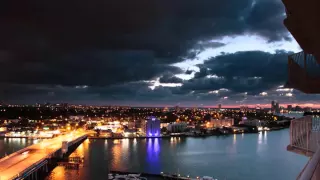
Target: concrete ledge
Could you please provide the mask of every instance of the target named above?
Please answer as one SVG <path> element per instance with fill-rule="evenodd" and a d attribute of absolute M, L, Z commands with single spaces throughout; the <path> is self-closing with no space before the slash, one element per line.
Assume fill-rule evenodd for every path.
<path fill-rule="evenodd" d="M 308 157 L 312 157 L 314 153 L 315 152 L 305 150 L 305 149 L 300 148 L 289 145 L 287 147 L 287 151 L 288 151 L 298 154 L 303 155 Z"/>

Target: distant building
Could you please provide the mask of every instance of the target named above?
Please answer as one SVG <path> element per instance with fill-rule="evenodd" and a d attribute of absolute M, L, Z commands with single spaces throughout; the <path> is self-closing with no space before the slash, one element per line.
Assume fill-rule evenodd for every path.
<path fill-rule="evenodd" d="M 180 107 L 179 106 L 175 106 L 175 111 L 178 112 L 180 111 Z"/>
<path fill-rule="evenodd" d="M 135 129 L 136 128 L 136 124 L 135 120 L 133 121 L 129 121 L 127 126 L 129 130 L 130 129 Z"/>
<path fill-rule="evenodd" d="M 133 129 L 128 129 L 124 130 L 122 134 L 124 138 L 125 137 L 136 137 L 136 131 Z"/>
<path fill-rule="evenodd" d="M 218 106 L 219 111 L 222 107 L 222 105 L 220 103 Z"/>
<path fill-rule="evenodd" d="M 291 105 L 287 105 L 287 110 L 290 111 L 292 110 L 293 106 Z"/>
<path fill-rule="evenodd" d="M 96 126 L 94 129 L 98 130 L 98 129 L 102 131 L 113 131 L 111 132 L 116 133 L 121 127 L 121 125 L 119 121 L 116 121 L 112 122 L 108 122 L 107 125 Z"/>
<path fill-rule="evenodd" d="M 151 116 L 152 117 L 148 117 L 145 121 L 142 121 L 141 126 L 141 131 L 145 134 L 146 134 L 147 137 L 155 137 L 160 136 L 160 120 L 155 117 Z"/>
<path fill-rule="evenodd" d="M 224 119 L 211 119 L 209 127 L 220 127 L 224 126 L 229 127 L 234 125 L 234 119 L 232 118 L 226 118 Z"/>
<path fill-rule="evenodd" d="M 248 106 L 240 106 L 240 111 L 248 111 Z"/>
<path fill-rule="evenodd" d="M 275 109 L 276 113 L 280 113 L 280 106 L 278 102 L 277 101 Z"/>
<path fill-rule="evenodd" d="M 275 101 L 272 101 L 271 104 L 271 111 L 275 111 L 275 107 L 276 107 Z"/>
<path fill-rule="evenodd" d="M 174 133 L 183 132 L 187 127 L 187 123 L 183 122 L 176 123 L 175 121 L 175 123 L 171 123 L 167 126 L 167 130 L 170 132 Z"/>
<path fill-rule="evenodd" d="M 81 120 L 85 118 L 85 116 L 81 115 L 78 115 L 74 116 L 69 116 L 69 119 L 72 120 Z"/>
<path fill-rule="evenodd" d="M 274 113 L 280 113 L 281 109 L 279 103 L 274 101 L 273 101 L 271 103 L 271 111 Z"/>
<path fill-rule="evenodd" d="M 312 108 L 310 107 L 305 107 L 304 110 L 306 112 L 311 112 L 312 110 Z"/>
<path fill-rule="evenodd" d="M 302 111 L 303 110 L 302 107 L 298 106 L 296 106 L 295 109 L 295 111 Z"/>
<path fill-rule="evenodd" d="M 163 110 L 163 112 L 168 112 L 169 110 L 168 106 L 167 108 L 166 106 Z"/>
<path fill-rule="evenodd" d="M 255 120 L 251 120 L 241 121 L 240 124 L 243 124 L 251 126 L 264 126 L 265 124 L 265 122 L 257 119 L 253 119 Z"/>

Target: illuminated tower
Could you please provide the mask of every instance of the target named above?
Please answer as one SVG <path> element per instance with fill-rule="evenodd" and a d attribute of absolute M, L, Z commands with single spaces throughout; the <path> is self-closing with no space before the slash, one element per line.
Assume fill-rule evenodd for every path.
<path fill-rule="evenodd" d="M 152 117 L 148 117 L 145 122 L 147 122 L 143 125 L 146 127 L 143 128 L 147 137 L 159 137 L 160 135 L 160 120 L 155 117 L 151 116 Z"/>

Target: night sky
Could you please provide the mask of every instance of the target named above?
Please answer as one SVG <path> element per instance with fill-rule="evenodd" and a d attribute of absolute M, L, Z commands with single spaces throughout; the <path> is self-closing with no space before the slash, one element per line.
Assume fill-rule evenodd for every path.
<path fill-rule="evenodd" d="M 306 104 L 313 104 L 320 99 L 319 95 L 306 95 L 294 90 L 282 88 L 287 79 L 287 55 L 301 51 L 299 46 L 284 26 L 285 10 L 280 0 L 85 0 L 2 0 L 0 4 L 0 101 L 10 103 L 62 102 L 105 105 L 109 104 L 143 106 L 164 106 L 169 105 L 192 106 L 215 106 L 219 103 L 224 105 L 259 104 L 269 104 L 274 99 L 283 104 L 293 103 Z"/>

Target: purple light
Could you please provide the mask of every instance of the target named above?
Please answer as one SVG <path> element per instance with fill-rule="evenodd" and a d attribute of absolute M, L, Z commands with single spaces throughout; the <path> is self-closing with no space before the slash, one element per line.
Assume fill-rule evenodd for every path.
<path fill-rule="evenodd" d="M 149 133 L 150 138 L 152 135 L 152 133 Z"/>

